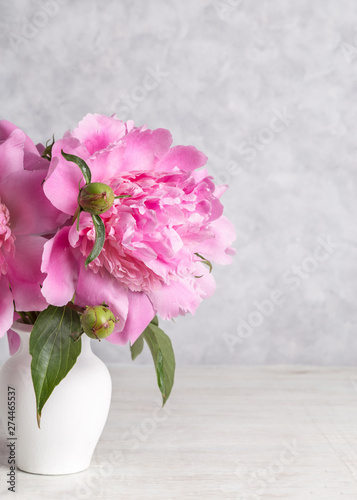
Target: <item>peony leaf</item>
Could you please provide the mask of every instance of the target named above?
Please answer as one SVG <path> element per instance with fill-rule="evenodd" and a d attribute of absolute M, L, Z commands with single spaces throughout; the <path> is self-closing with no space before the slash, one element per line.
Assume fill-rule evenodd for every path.
<path fill-rule="evenodd" d="M 175 359 L 171 341 L 169 337 L 154 323 L 158 322 L 156 316 L 144 331 L 142 335 L 150 349 L 153 358 L 157 376 L 157 382 L 163 398 L 163 407 L 168 399 L 174 383 L 175 367 Z"/>
<path fill-rule="evenodd" d="M 140 336 L 134 343 L 130 345 L 131 357 L 133 361 L 137 358 L 136 357 L 140 355 L 143 350 L 144 346 L 144 340 L 143 335 L 140 335 Z"/>
<path fill-rule="evenodd" d="M 80 214 L 83 211 L 81 207 L 79 205 L 76 210 L 72 220 L 72 225 L 76 220 L 76 228 L 79 233 Z"/>
<path fill-rule="evenodd" d="M 68 161 L 70 161 L 78 165 L 81 170 L 86 183 L 88 185 L 91 181 L 91 173 L 90 169 L 85 161 L 79 157 L 75 155 L 64 153 L 63 149 L 62 151 L 61 149 L 61 153 L 64 158 Z"/>
<path fill-rule="evenodd" d="M 88 264 L 93 261 L 97 257 L 98 257 L 104 245 L 105 239 L 105 226 L 103 221 L 99 215 L 92 215 L 92 218 L 95 229 L 96 236 L 94 245 L 90 253 L 85 262 L 85 266 L 87 269 Z"/>
<path fill-rule="evenodd" d="M 56 307 L 50 305 L 47 309 L 41 312 L 35 323 L 30 336 L 30 344 L 29 349 L 32 357 L 31 368 L 32 377 L 36 398 L 37 422 L 40 429 L 40 420 L 43 407 L 57 385 L 63 380 L 74 365 L 81 351 L 81 340 L 74 342 L 70 336 L 81 331 L 81 325 L 78 312 L 66 307 Z"/>
<path fill-rule="evenodd" d="M 155 325 L 155 326 L 159 326 L 159 321 L 157 315 L 151 320 L 151 323 Z"/>
<path fill-rule="evenodd" d="M 134 343 L 130 345 L 131 355 L 131 357 L 133 361 L 140 355 L 143 350 L 144 346 L 144 336 L 145 335 L 141 334 Z M 157 316 L 155 316 L 151 322 L 153 324 L 156 326 L 159 324 Z"/>

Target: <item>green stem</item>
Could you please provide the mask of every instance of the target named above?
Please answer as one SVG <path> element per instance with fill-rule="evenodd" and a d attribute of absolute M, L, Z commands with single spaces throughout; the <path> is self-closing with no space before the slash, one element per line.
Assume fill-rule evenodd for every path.
<path fill-rule="evenodd" d="M 20 311 L 14 311 L 20 316 L 22 320 L 25 324 L 31 324 L 31 323 L 28 317 L 26 312 Z"/>
<path fill-rule="evenodd" d="M 30 320 L 31 324 L 34 324 L 36 321 L 39 313 L 38 313 L 35 311 L 29 311 L 28 310 L 27 315 Z"/>
<path fill-rule="evenodd" d="M 68 307 L 71 309 L 72 309 L 82 314 L 84 313 L 85 309 L 81 307 L 75 305 L 71 302 L 69 302 L 65 305 Z"/>

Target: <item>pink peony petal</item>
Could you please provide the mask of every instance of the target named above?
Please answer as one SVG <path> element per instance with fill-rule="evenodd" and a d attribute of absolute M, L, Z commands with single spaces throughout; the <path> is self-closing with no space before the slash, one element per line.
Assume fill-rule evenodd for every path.
<path fill-rule="evenodd" d="M 62 306 L 68 303 L 74 295 L 78 278 L 78 263 L 73 253 L 68 240 L 69 227 L 64 227 L 51 239 L 44 246 L 41 271 L 48 274 L 43 283 L 42 294 L 50 304 L 57 306 Z"/>
<path fill-rule="evenodd" d="M 20 336 L 14 331 L 11 328 L 7 333 L 9 347 L 9 351 L 10 355 L 11 355 L 15 354 L 20 346 L 21 342 Z M 16 313 L 14 313 L 13 322 L 20 318 L 20 316 Z"/>
<path fill-rule="evenodd" d="M 157 171 L 171 171 L 176 167 L 181 170 L 186 171 L 191 171 L 196 169 L 206 164 L 207 160 L 207 156 L 193 146 L 175 146 L 166 153 L 158 164 L 156 168 Z"/>
<path fill-rule="evenodd" d="M 85 147 L 76 139 L 69 138 L 57 141 L 52 148 L 52 158 L 47 178 L 43 187 L 45 194 L 54 206 L 65 213 L 70 215 L 74 214 L 78 206 L 79 185 L 81 180 L 81 187 L 85 186 L 85 182 L 80 168 L 74 163 L 65 159 L 61 154 L 61 150 L 68 154 L 72 154 L 78 156 L 86 161 L 89 155 Z"/>
<path fill-rule="evenodd" d="M 164 284 L 159 290 L 151 291 L 147 294 L 149 297 L 155 309 L 161 317 L 163 319 L 170 319 L 173 317 L 189 312 L 193 314 L 197 308 L 201 300 L 192 282 L 187 280 L 185 281 L 177 281 L 167 285 Z"/>
<path fill-rule="evenodd" d="M 0 142 L 7 140 L 11 136 L 14 131 L 20 131 L 24 139 L 24 145 L 25 151 L 30 152 L 28 153 L 38 154 L 37 149 L 32 140 L 20 129 L 10 122 L 6 120 L 0 120 Z"/>
<path fill-rule="evenodd" d="M 45 309 L 47 305 L 46 301 L 42 295 L 40 286 L 45 276 L 41 272 L 41 261 L 43 249 L 46 239 L 38 236 L 17 236 L 15 243 L 15 255 L 8 255 L 7 260 L 8 267 L 7 274 L 10 284 L 17 311 L 37 311 Z"/>
<path fill-rule="evenodd" d="M 118 141 L 126 134 L 126 125 L 117 118 L 96 114 L 87 114 L 79 123 L 77 128 L 76 126 L 71 135 L 84 143 L 90 155 L 91 155 L 105 148 L 109 145 Z"/>
<path fill-rule="evenodd" d="M 125 151 L 123 157 L 123 162 L 119 169 L 123 172 L 155 170 L 155 165 L 169 149 L 172 142 L 172 137 L 169 131 L 165 129 L 157 129 L 155 130 L 146 130 L 142 132 L 135 130 L 124 137 L 123 142 L 125 145 Z"/>
<path fill-rule="evenodd" d="M 11 134 L 13 131 L 19 129 L 15 125 L 10 122 L 6 120 L 0 120 L 0 142 L 2 142 L 9 138 Z"/>
<path fill-rule="evenodd" d="M 4 142 L 0 143 L 0 182 L 7 177 L 10 173 L 23 170 L 24 150 L 24 146 L 26 138 L 25 134 L 19 129 L 15 129 L 11 134 Z"/>
<path fill-rule="evenodd" d="M 129 308 L 127 317 L 124 328 L 121 332 L 113 332 L 106 340 L 115 344 L 124 344 L 130 341 L 132 345 L 145 329 L 153 318 L 155 314 L 152 304 L 146 295 L 140 292 L 127 292 L 129 301 Z"/>
<path fill-rule="evenodd" d="M 200 242 L 197 246 L 197 252 L 201 254 L 205 258 L 215 263 L 224 265 L 232 262 L 232 256 L 236 252 L 230 246 L 235 239 L 235 230 L 233 224 L 224 216 L 223 216 L 209 224 L 213 234 L 212 237 Z"/>
<path fill-rule="evenodd" d="M 111 178 L 119 178 L 119 173 L 123 162 L 124 148 L 118 147 L 107 147 L 109 148 L 100 151 L 96 153 L 93 157 L 88 160 L 88 164 L 91 170 L 92 174 L 92 182 L 99 182 L 110 183 Z"/>
<path fill-rule="evenodd" d="M 220 198 L 226 191 L 228 189 L 228 185 L 227 184 L 223 184 L 215 187 L 214 195 L 216 198 Z"/>
<path fill-rule="evenodd" d="M 17 235 L 22 234 L 46 234 L 57 229 L 64 222 L 68 216 L 62 214 L 51 204 L 43 193 L 42 184 L 46 175 L 46 171 L 41 170 L 31 171 L 25 171 L 21 170 L 10 174 L 0 184 L 0 194 L 1 202 L 4 203 L 10 212 L 11 228 L 13 233 Z"/>
<path fill-rule="evenodd" d="M 49 166 L 49 162 L 47 159 L 41 158 L 41 156 L 37 153 L 33 153 L 25 150 L 24 155 L 24 169 L 29 171 L 36 170 L 42 170 L 46 171 L 45 176 L 47 175 L 47 170 Z"/>
<path fill-rule="evenodd" d="M 39 155 L 42 155 L 44 153 L 45 147 L 42 143 L 38 143 L 37 145 L 36 143 L 36 149 Z M 48 161 L 47 159 L 46 161 Z"/>
<path fill-rule="evenodd" d="M 14 311 L 13 298 L 12 293 L 10 289 L 8 280 L 6 276 L 0 274 L 0 337 L 4 336 L 5 334 L 10 328 L 13 322 Z"/>
<path fill-rule="evenodd" d="M 48 169 L 48 160 L 40 157 L 45 147 L 42 147 L 41 152 L 39 150 L 28 136 L 16 126 L 5 120 L 0 120 L 0 149 L 1 153 L 0 162 L 2 175 L 0 178 L 4 178 L 6 174 L 21 169 L 29 170 Z"/>
<path fill-rule="evenodd" d="M 20 346 L 21 342 L 20 336 L 14 331 L 10 329 L 7 333 L 9 347 L 9 351 L 10 355 L 12 355 L 16 353 Z"/>

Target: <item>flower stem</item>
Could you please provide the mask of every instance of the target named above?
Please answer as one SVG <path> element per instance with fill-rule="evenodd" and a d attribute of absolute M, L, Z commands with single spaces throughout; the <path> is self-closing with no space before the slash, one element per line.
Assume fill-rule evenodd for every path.
<path fill-rule="evenodd" d="M 28 318 L 26 313 L 21 311 L 14 311 L 20 316 L 22 320 L 25 324 L 31 324 Z"/>
<path fill-rule="evenodd" d="M 71 302 L 69 302 L 65 305 L 68 307 L 71 309 L 72 309 L 82 314 L 84 313 L 85 310 L 86 309 L 75 305 Z"/>
<path fill-rule="evenodd" d="M 34 324 L 39 314 L 38 312 L 34 311 L 14 311 L 21 317 L 22 321 L 26 324 Z"/>

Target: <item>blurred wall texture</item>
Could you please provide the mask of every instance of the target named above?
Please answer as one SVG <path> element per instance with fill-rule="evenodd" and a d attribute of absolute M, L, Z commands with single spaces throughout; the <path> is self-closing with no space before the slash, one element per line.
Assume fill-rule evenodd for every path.
<path fill-rule="evenodd" d="M 357 11 L 352 0 L 324 0 L 308 1 L 262 0 L 254 2 L 243 0 L 182 0 L 122 1 L 76 0 L 0 1 L 0 38 L 0 116 L 22 128 L 36 142 L 45 142 L 54 132 L 57 139 L 89 112 L 116 114 L 121 120 L 134 119 L 137 125 L 169 128 L 176 144 L 195 145 L 209 156 L 208 169 L 218 182 L 230 185 L 223 198 L 226 213 L 237 229 L 236 254 L 233 265 L 213 268 L 217 283 L 217 293 L 201 305 L 196 314 L 165 323 L 163 327 L 172 338 L 178 363 L 269 364 L 289 364 L 354 365 L 357 358 L 357 307 L 356 155 L 357 117 Z M 129 349 L 102 342 L 94 348 L 106 362 L 130 362 Z M 0 361 L 9 356 L 5 339 L 0 340 Z M 137 363 L 151 362 L 148 351 Z"/>

